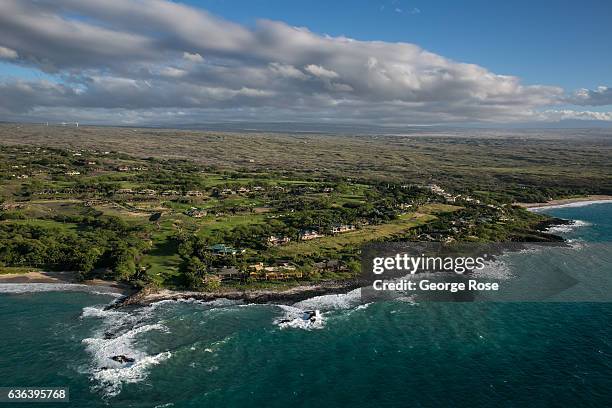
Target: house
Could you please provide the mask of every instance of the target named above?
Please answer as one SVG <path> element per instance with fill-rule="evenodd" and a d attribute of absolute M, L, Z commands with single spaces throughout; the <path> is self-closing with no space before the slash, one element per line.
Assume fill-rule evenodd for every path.
<path fill-rule="evenodd" d="M 162 196 L 176 196 L 180 195 L 180 192 L 175 190 L 166 190 L 166 191 L 161 192 Z"/>
<path fill-rule="evenodd" d="M 203 193 L 200 191 L 187 191 L 186 194 L 186 196 L 191 196 L 198 197 L 203 196 Z"/>
<path fill-rule="evenodd" d="M 267 241 L 268 245 L 275 246 L 282 245 L 286 244 L 292 240 L 288 237 L 284 236 L 277 236 L 273 235 L 268 237 Z"/>
<path fill-rule="evenodd" d="M 436 194 L 441 194 L 445 193 L 445 190 L 439 186 L 435 184 L 432 184 L 427 187 L 431 190 L 430 191 Z"/>
<path fill-rule="evenodd" d="M 69 171 L 64 174 L 72 176 L 78 175 L 82 174 L 78 171 Z"/>
<path fill-rule="evenodd" d="M 240 279 L 244 277 L 244 273 L 236 267 L 232 266 L 226 266 L 215 269 L 211 272 L 223 281 L 226 280 L 231 280 Z"/>
<path fill-rule="evenodd" d="M 209 250 L 214 254 L 212 255 L 220 256 L 235 255 L 238 253 L 242 253 L 245 251 L 243 250 L 240 251 L 232 247 L 228 246 L 224 244 L 216 244 L 214 245 L 209 247 Z"/>
<path fill-rule="evenodd" d="M 138 192 L 138 194 L 143 195 L 154 196 L 158 193 L 154 190 L 150 189 L 143 189 Z"/>
<path fill-rule="evenodd" d="M 318 238 L 325 236 L 324 235 L 315 230 L 309 230 L 311 229 L 307 230 L 301 230 L 299 234 L 299 239 L 302 240 L 310 240 Z"/>
<path fill-rule="evenodd" d="M 262 270 L 263 270 L 264 266 L 263 262 L 261 262 L 251 265 L 249 265 L 248 268 L 251 271 L 258 272 Z"/>
<path fill-rule="evenodd" d="M 245 187 L 241 187 L 237 190 L 239 194 L 240 193 L 242 194 L 246 193 L 249 193 L 250 191 L 251 190 Z"/>
<path fill-rule="evenodd" d="M 351 224 L 337 224 L 333 226 L 332 225 L 331 232 L 334 234 L 343 233 L 352 231 L 356 230 L 356 226 Z"/>
<path fill-rule="evenodd" d="M 130 167 L 126 166 L 120 166 L 115 169 L 120 172 L 125 172 L 130 171 Z"/>
<path fill-rule="evenodd" d="M 133 194 L 135 193 L 134 190 L 127 188 L 123 188 L 125 189 L 119 189 L 115 191 L 115 194 Z"/>
<path fill-rule="evenodd" d="M 249 266 L 249 278 L 260 280 L 282 280 L 294 278 L 303 278 L 303 273 L 288 263 L 283 263 L 276 266 L 264 266 L 262 262 Z"/>
<path fill-rule="evenodd" d="M 184 213 L 187 215 L 194 218 L 201 218 L 206 216 L 208 211 L 194 207 L 193 207 L 188 210 Z"/>

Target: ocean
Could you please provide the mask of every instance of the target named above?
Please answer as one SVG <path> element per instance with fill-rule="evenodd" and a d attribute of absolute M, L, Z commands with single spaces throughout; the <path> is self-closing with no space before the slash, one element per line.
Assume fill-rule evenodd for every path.
<path fill-rule="evenodd" d="M 423 303 L 409 299 L 362 304 L 358 292 L 310 299 L 292 306 L 243 304 L 226 301 L 208 303 L 168 301 L 138 309 L 106 311 L 102 310 L 114 297 L 89 289 L 69 292 L 65 287 L 44 292 L 45 286 L 0 286 L 0 386 L 70 387 L 70 404 L 43 404 L 43 406 L 108 407 L 421 407 L 609 406 L 612 398 L 612 302 L 527 302 Z M 612 203 L 545 209 L 545 213 L 577 221 L 554 231 L 575 242 L 578 261 L 585 245 L 612 241 Z M 319 308 L 323 313 L 323 324 L 313 327 L 301 323 L 300 309 Z M 581 279 L 612 280 L 610 264 L 603 264 L 596 273 L 585 270 Z M 526 252 L 518 255 L 533 268 L 548 268 L 547 257 Z M 119 353 L 135 357 L 134 364 L 119 364 L 108 358 Z M 503 271 L 507 279 L 512 279 L 512 271 Z"/>

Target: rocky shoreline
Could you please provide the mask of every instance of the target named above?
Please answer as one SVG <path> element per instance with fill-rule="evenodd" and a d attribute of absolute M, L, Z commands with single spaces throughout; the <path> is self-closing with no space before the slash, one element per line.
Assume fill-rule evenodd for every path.
<path fill-rule="evenodd" d="M 188 300 L 213 301 L 218 299 L 241 300 L 248 303 L 267 303 L 271 302 L 286 303 L 293 303 L 313 297 L 330 294 L 343 294 L 363 286 L 365 282 L 357 279 L 342 281 L 332 281 L 302 285 L 282 290 L 227 290 L 212 292 L 186 291 L 177 291 L 152 287 L 147 287 L 137 292 L 120 299 L 106 308 L 113 309 L 131 306 L 146 306 L 163 300 Z"/>

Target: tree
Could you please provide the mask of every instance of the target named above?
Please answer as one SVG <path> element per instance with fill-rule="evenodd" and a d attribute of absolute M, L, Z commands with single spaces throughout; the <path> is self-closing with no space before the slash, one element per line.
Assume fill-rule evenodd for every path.
<path fill-rule="evenodd" d="M 221 285 L 221 280 L 218 276 L 214 275 L 205 275 L 203 279 L 202 280 L 203 284 L 203 288 L 207 291 L 215 291 L 219 289 Z"/>
<path fill-rule="evenodd" d="M 185 262 L 184 270 L 184 274 L 187 287 L 194 289 L 199 289 L 203 283 L 202 279 L 206 273 L 207 267 L 199 258 L 193 256 Z"/>

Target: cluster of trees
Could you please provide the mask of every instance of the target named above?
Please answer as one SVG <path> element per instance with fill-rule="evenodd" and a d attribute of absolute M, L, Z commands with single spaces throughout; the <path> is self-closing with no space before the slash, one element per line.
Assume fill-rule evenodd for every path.
<path fill-rule="evenodd" d="M 503 211 L 485 206 L 480 205 L 467 206 L 453 213 L 438 214 L 437 219 L 426 224 L 411 230 L 406 238 L 415 239 L 423 239 L 422 234 L 429 234 L 435 238 L 452 237 L 459 241 L 505 242 L 512 241 L 539 241 L 556 240 L 554 236 L 539 232 L 534 229 L 535 225 L 542 221 L 544 217 L 540 215 L 532 213 L 520 208 L 509 206 L 504 207 Z"/>
<path fill-rule="evenodd" d="M 76 228 L 70 228 L 34 223 L 0 223 L 0 263 L 9 266 L 30 266 L 43 268 L 49 270 L 78 271 L 83 279 L 92 277 L 94 269 L 101 268 L 109 275 L 105 276 L 116 280 L 133 281 L 140 278 L 138 260 L 141 255 L 148 247 L 147 241 L 138 236 L 139 230 L 128 225 L 118 217 L 104 216 L 99 217 L 78 216 L 64 218 L 72 222 L 78 221 L 78 224 L 70 224 Z"/>

